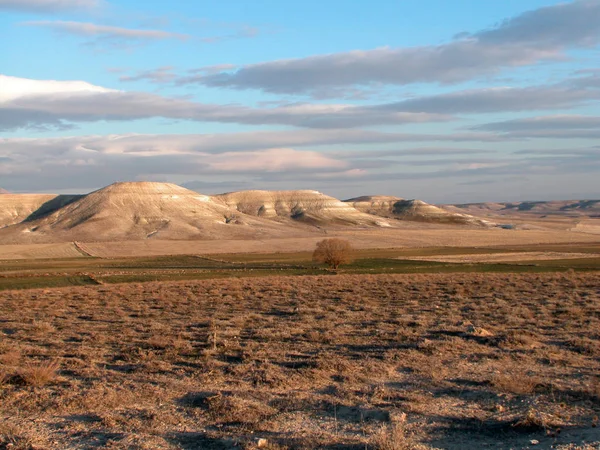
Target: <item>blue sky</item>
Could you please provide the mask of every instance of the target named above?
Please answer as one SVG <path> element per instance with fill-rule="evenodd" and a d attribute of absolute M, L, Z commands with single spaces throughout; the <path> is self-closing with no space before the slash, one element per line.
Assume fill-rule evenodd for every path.
<path fill-rule="evenodd" d="M 127 0 L 0 0 L 0 187 L 17 192 L 86 192 L 120 180 L 153 180 L 174 182 L 208 193 L 247 189 L 316 189 L 338 197 L 381 194 L 443 202 L 494 201 L 599 197 L 600 143 L 600 0 L 548 1 L 384 1 L 358 2 L 326 1 L 284 2 L 278 1 L 168 2 Z"/>

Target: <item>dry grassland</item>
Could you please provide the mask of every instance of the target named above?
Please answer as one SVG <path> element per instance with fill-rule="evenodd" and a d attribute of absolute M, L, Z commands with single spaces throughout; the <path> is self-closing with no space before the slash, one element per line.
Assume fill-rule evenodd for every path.
<path fill-rule="evenodd" d="M 600 406 L 600 274 L 570 274 L 352 275 L 214 280 L 2 292 L 0 305 L 0 449 L 108 448 L 113 449 L 214 449 L 238 448 L 303 449 L 528 448 L 532 439 L 539 441 L 537 448 L 597 448 L 597 444 L 559 447 L 570 442 L 600 441 L 596 428 Z"/>

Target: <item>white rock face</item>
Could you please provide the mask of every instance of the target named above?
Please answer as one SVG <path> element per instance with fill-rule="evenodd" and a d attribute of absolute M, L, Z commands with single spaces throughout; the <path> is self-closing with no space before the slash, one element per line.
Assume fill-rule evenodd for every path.
<path fill-rule="evenodd" d="M 252 190 L 248 191 L 233 192 L 214 196 L 214 200 L 219 200 L 229 207 L 234 208 L 243 214 L 271 219 L 294 219 L 300 221 L 328 224 L 348 224 L 378 226 L 379 221 L 359 211 L 351 205 L 334 198 L 313 190 L 273 191 Z"/>

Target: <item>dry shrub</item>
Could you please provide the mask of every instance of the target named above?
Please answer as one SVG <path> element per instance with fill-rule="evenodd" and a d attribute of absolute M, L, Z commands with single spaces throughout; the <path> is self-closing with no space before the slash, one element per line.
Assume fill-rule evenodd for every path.
<path fill-rule="evenodd" d="M 21 450 L 39 450 L 47 448 L 40 437 L 32 437 L 25 428 L 14 423 L 8 422 L 0 422 L 0 449 Z"/>
<path fill-rule="evenodd" d="M 19 369 L 19 374 L 25 384 L 36 387 L 42 386 L 47 384 L 54 380 L 57 376 L 57 373 L 60 366 L 59 361 L 50 361 L 37 364 L 29 364 L 20 370 Z"/>
<path fill-rule="evenodd" d="M 403 413 L 398 417 L 389 425 L 384 425 L 375 432 L 371 439 L 372 444 L 376 450 L 412 450 L 424 447 L 416 443 L 410 434 L 407 428 L 406 414 Z"/>
<path fill-rule="evenodd" d="M 20 360 L 21 356 L 21 352 L 14 350 L 12 350 L 0 355 L 0 364 L 6 366 L 14 366 L 18 364 Z"/>
<path fill-rule="evenodd" d="M 56 328 L 49 322 L 38 320 L 33 320 L 32 325 L 32 329 L 35 333 L 40 334 L 47 334 L 52 333 L 56 331 Z"/>
<path fill-rule="evenodd" d="M 219 394 L 205 399 L 207 400 L 208 410 L 210 414 L 216 422 L 225 423 L 233 423 L 256 424 L 273 416 L 277 412 L 274 408 L 254 400 Z"/>
<path fill-rule="evenodd" d="M 521 395 L 530 394 L 534 392 L 537 386 L 541 384 L 540 378 L 515 371 L 510 371 L 508 372 L 500 373 L 493 378 L 491 384 L 497 389 L 504 392 Z"/>
<path fill-rule="evenodd" d="M 532 348 L 540 344 L 531 333 L 520 331 L 510 331 L 503 334 L 498 337 L 497 342 L 499 347 L 504 349 L 523 348 Z"/>
<path fill-rule="evenodd" d="M 543 412 L 535 408 L 530 407 L 522 418 L 516 421 L 513 425 L 513 427 L 525 430 L 546 430 L 559 428 L 561 425 L 560 419 L 550 414 Z"/>
<path fill-rule="evenodd" d="M 600 356 L 600 342 L 596 340 L 590 339 L 586 337 L 577 337 L 570 339 L 567 343 L 568 347 L 574 351 L 583 355 L 595 357 Z"/>
<path fill-rule="evenodd" d="M 600 378 L 598 378 L 591 381 L 588 390 L 589 398 L 590 396 L 593 401 L 600 403 Z"/>

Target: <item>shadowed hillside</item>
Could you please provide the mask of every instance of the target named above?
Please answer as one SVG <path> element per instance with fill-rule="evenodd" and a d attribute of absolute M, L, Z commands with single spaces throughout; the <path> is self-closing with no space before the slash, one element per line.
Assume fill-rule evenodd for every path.
<path fill-rule="evenodd" d="M 25 220 L 38 210 L 45 204 L 51 201 L 58 196 L 54 194 L 12 194 L 4 192 L 0 197 L 0 228 L 19 223 Z"/>

